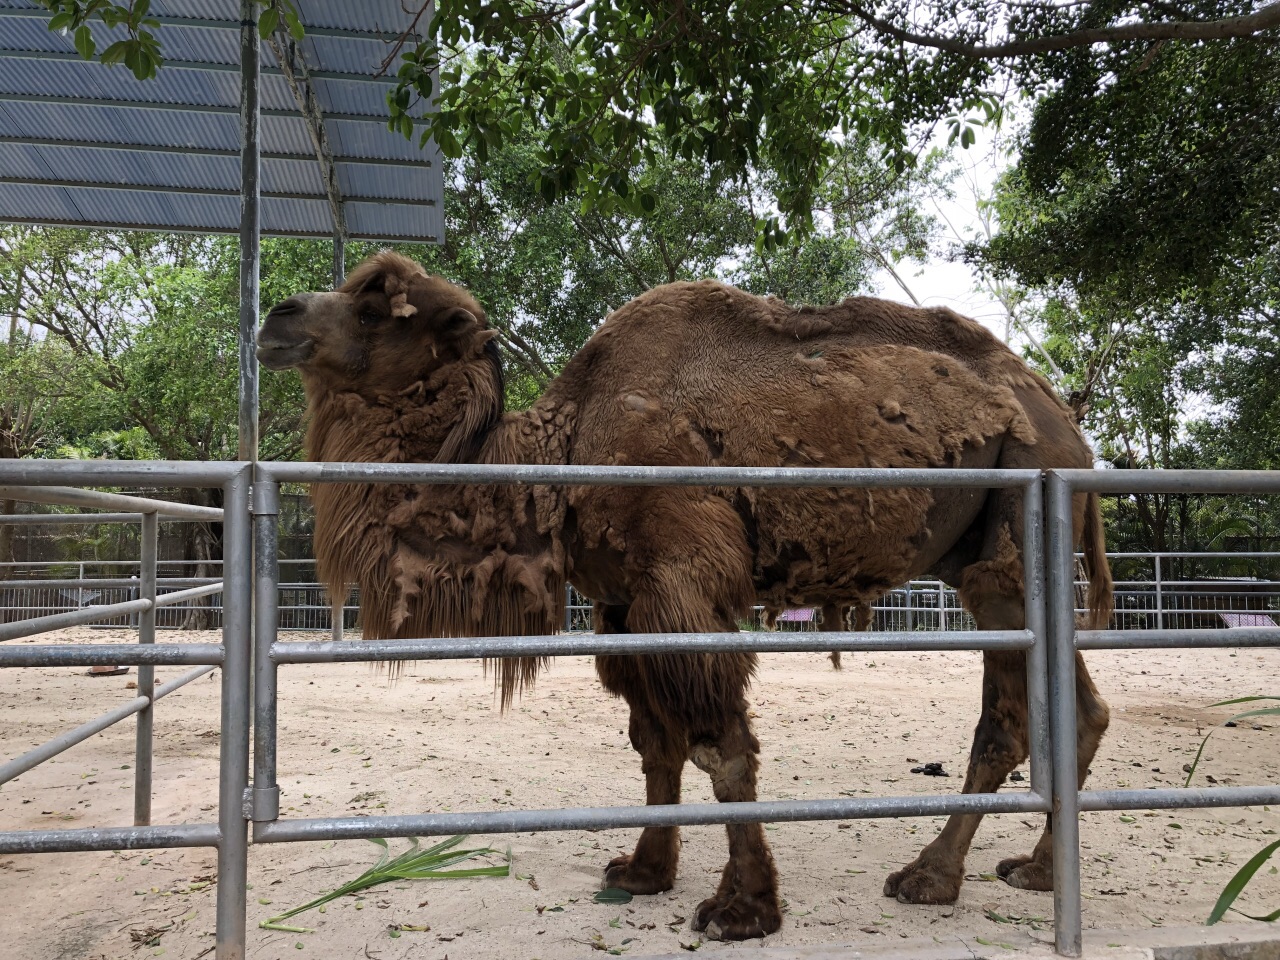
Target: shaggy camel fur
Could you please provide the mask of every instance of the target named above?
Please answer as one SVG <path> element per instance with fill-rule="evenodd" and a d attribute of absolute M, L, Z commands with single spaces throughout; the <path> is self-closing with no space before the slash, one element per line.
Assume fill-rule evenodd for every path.
<path fill-rule="evenodd" d="M 984 328 L 945 309 L 919 309 L 863 297 L 832 306 L 798 308 L 711 282 L 669 284 L 647 293 L 611 314 L 530 410 L 503 414 L 502 368 L 484 312 L 471 295 L 388 251 L 360 265 L 337 292 L 293 296 L 273 309 L 259 333 L 259 357 L 268 368 L 299 368 L 309 402 L 309 457 L 337 461 L 876 467 L 1087 467 L 1092 457 L 1072 417 L 1048 386 Z M 897 584 L 929 571 L 954 586 L 982 629 L 1022 629 L 1021 498 L 1017 490 L 348 485 L 314 487 L 317 514 L 315 542 L 322 577 L 335 595 L 359 584 L 365 638 L 553 633 L 559 626 L 566 579 L 594 600 L 598 632 L 732 632 L 753 604 L 827 607 L 831 625 Z M 601 683 L 629 704 L 631 744 L 641 754 L 648 804 L 678 804 L 682 771 L 688 759 L 710 776 L 719 801 L 756 800 L 759 746 L 749 720 L 745 692 L 757 667 L 754 654 L 597 657 Z M 761 824 L 728 825 L 729 857 L 718 890 L 696 910 L 692 926 L 711 937 L 739 939 L 768 935 L 781 925 L 775 866 Z M 1023 653 L 986 653 L 983 698 L 964 791 L 993 792 L 1028 753 Z M 978 815 L 954 816 L 913 863 L 889 876 L 884 893 L 907 903 L 949 903 L 957 898 Z M 645 828 L 633 853 L 608 863 L 605 884 L 652 895 L 673 887 L 680 845 L 677 827 Z M 1108 619 L 1111 591 L 1096 500 L 1079 499 L 1074 509 L 1089 572 L 1091 620 Z M 1078 663 L 1079 768 L 1082 779 L 1108 721 L 1108 710 Z M 1045 891 L 1052 884 L 1048 833 L 1030 855 L 1001 862 L 997 871 L 1012 885 Z M 502 703 L 535 677 L 540 663 L 503 661 L 497 666 Z"/>

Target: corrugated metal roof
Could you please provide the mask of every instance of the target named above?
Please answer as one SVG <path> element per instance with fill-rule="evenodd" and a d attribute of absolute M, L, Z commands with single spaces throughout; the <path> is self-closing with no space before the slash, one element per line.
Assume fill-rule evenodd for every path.
<path fill-rule="evenodd" d="M 0 0 L 0 221 L 234 233 L 239 224 L 239 0 L 153 0 L 150 13 L 162 22 L 157 32 L 166 64 L 152 80 L 138 82 L 125 67 L 82 62 L 69 37 L 47 31 L 48 13 L 30 0 Z M 386 129 L 386 95 L 393 81 L 379 75 L 394 38 L 413 21 L 400 0 L 296 0 L 309 34 L 300 47 L 322 110 L 351 239 L 442 241 L 442 175 L 435 145 L 424 148 Z M 263 43 L 260 95 L 262 234 L 331 237 L 334 225 L 310 134 L 268 45 Z M 92 27 L 100 50 L 117 37 L 98 22 Z"/>

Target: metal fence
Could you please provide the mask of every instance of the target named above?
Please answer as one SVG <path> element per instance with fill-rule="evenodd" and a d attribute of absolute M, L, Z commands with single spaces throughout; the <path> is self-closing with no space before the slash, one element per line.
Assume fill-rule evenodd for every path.
<path fill-rule="evenodd" d="M 1182 552 L 1108 554 L 1111 561 L 1136 560 L 1155 566 L 1155 579 L 1116 581 L 1112 626 L 1125 630 L 1261 625 L 1280 614 L 1280 581 L 1230 576 L 1165 581 L 1159 577 L 1162 561 L 1182 559 L 1200 562 L 1280 559 L 1278 552 Z M 140 561 L 124 561 L 22 562 L 0 563 L 0 623 L 138 598 Z M 872 608 L 871 629 L 879 631 L 975 630 L 976 626 L 953 587 L 937 580 L 914 580 L 886 593 Z M 301 632 L 331 632 L 337 639 L 357 626 L 359 607 L 358 588 L 345 597 L 341 625 L 336 625 L 326 588 L 315 579 L 314 559 L 281 559 L 280 629 Z M 189 629 L 193 613 L 207 616 L 206 629 L 221 627 L 222 602 L 216 594 L 165 606 L 157 612 L 156 629 Z M 158 562 L 158 585 L 160 592 L 215 583 L 219 579 L 183 576 L 189 568 L 203 565 L 221 569 L 221 560 Z M 593 626 L 591 600 L 567 585 L 565 632 L 592 632 Z M 816 610 L 794 610 L 776 626 L 784 630 L 817 630 L 819 622 Z M 99 622 L 94 626 L 137 626 L 137 613 Z M 756 607 L 746 629 L 765 629 L 764 607 Z M 42 523 L 54 514 L 22 515 L 22 519 Z M 1077 596 L 1083 598 L 1087 583 L 1077 580 Z M 101 523 L 101 515 L 87 515 L 86 523 Z M 0 523 L 17 519 L 0 516 Z"/>
<path fill-rule="evenodd" d="M 139 587 L 141 561 L 83 561 L 52 563 L 27 561 L 0 564 L 0 623 L 137 599 Z M 281 560 L 281 629 L 332 632 L 335 628 L 332 608 L 324 586 L 315 580 L 314 560 Z M 223 606 L 219 594 L 170 603 L 157 612 L 156 629 L 191 629 L 191 617 L 197 613 L 207 617 L 206 629 L 220 629 Z M 197 561 L 160 561 L 157 565 L 157 585 L 161 591 L 220 583 L 220 577 L 195 577 L 182 575 L 191 567 L 203 566 L 221 569 L 222 560 Z M 339 634 L 356 626 L 359 608 L 358 590 L 353 590 L 345 601 Z M 137 626 L 136 613 L 100 621 L 96 626 Z M 22 514 L 20 519 L 43 523 L 51 514 Z M 102 523 L 97 515 L 83 522 Z"/>
<path fill-rule="evenodd" d="M 85 578 L 81 567 L 79 581 L 24 579 L 17 582 L 0 582 L 0 595 L 17 595 L 23 605 L 6 608 L 9 615 L 0 621 L 0 642 L 87 623 L 137 627 L 139 645 L 154 645 L 159 613 L 222 591 L 221 581 L 160 581 L 157 562 L 160 521 L 222 520 L 222 510 L 91 491 L 50 488 L 0 488 L 0 496 L 9 499 L 133 510 L 138 512 L 45 515 L 27 514 L 0 516 L 0 524 L 49 523 L 71 526 L 109 523 L 140 524 L 139 575 L 131 580 Z M 0 786 L 109 727 L 136 714 L 138 718 L 135 752 L 134 826 L 144 826 L 151 823 L 154 703 L 213 670 L 213 665 L 202 666 L 156 688 L 153 664 L 139 665 L 136 698 L 0 765 Z"/>
<path fill-rule="evenodd" d="M 1080 956 L 1081 933 L 1078 818 L 1080 811 L 1280 804 L 1280 786 L 1180 789 L 1080 791 L 1076 780 L 1075 653 L 1077 649 L 1280 646 L 1280 628 L 1076 631 L 1071 509 L 1072 492 L 1280 493 L 1280 474 L 1257 471 L 1039 471 L 340 464 L 49 463 L 14 461 L 0 464 L 0 482 L 221 486 L 224 493 L 224 611 L 221 643 L 0 647 L 0 667 L 120 663 L 222 666 L 219 806 L 217 823 L 0 833 L 0 853 L 213 846 L 218 852 L 216 947 L 220 960 L 242 960 L 245 950 L 248 823 L 256 843 L 355 838 L 940 815 L 960 813 L 1046 812 L 1053 817 L 1056 949 L 1063 956 Z M 321 819 L 281 818 L 276 773 L 277 674 L 280 667 L 306 663 L 672 652 L 785 651 L 1026 650 L 1031 764 L 1030 792 L 1015 793 L 558 809 Z M 907 631 L 592 635 L 435 639 L 365 642 L 279 641 L 280 571 L 276 556 L 279 483 L 403 482 L 622 485 L 1011 488 L 1023 491 L 1026 629 L 1007 631 Z M 111 615 L 129 612 L 117 607 L 97 611 Z M 249 779 L 251 724 L 253 776 Z M 152 611 L 159 601 L 143 596 Z"/>

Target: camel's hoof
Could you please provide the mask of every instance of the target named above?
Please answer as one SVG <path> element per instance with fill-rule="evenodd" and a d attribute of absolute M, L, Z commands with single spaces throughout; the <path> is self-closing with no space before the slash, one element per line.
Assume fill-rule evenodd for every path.
<path fill-rule="evenodd" d="M 653 866 L 633 862 L 633 855 L 625 854 L 613 859 L 606 867 L 602 887 L 626 890 L 634 895 L 649 895 L 669 891 L 674 885 L 674 869 L 668 870 L 657 869 Z"/>
<path fill-rule="evenodd" d="M 997 866 L 996 873 L 1011 886 L 1022 889 L 1037 891 L 1051 891 L 1053 887 L 1052 864 L 1036 861 L 1033 856 L 1024 856 L 1003 859 Z"/>
<path fill-rule="evenodd" d="M 903 869 L 895 872 L 887 878 L 883 891 L 885 896 L 895 898 L 901 903 L 939 905 L 952 904 L 957 900 L 962 880 L 961 873 L 942 869 L 936 864 L 923 863 L 923 856 Z"/>
<path fill-rule="evenodd" d="M 775 890 L 755 897 L 750 897 L 735 893 L 724 899 L 711 897 L 699 905 L 691 925 L 693 930 L 703 932 L 709 940 L 743 940 L 764 937 L 777 931 L 781 925 L 781 911 Z"/>

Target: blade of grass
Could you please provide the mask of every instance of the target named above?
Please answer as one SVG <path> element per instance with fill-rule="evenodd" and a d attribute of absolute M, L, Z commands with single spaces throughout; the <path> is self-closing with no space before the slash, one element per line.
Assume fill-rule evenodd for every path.
<path fill-rule="evenodd" d="M 1270 923 L 1280 919 L 1280 908 L 1269 914 L 1261 916 L 1256 916 L 1248 914 L 1235 908 L 1231 908 L 1232 911 L 1252 920 Z"/>
<path fill-rule="evenodd" d="M 1280 839 L 1262 849 L 1240 869 L 1224 888 L 1205 925 L 1211 925 L 1219 921 L 1256 873 L 1261 867 L 1280 846 Z"/>
<path fill-rule="evenodd" d="M 1235 715 L 1223 723 L 1229 723 L 1252 717 L 1267 715 L 1275 715 L 1280 716 L 1280 708 L 1266 708 L 1258 710 L 1249 711 Z M 1184 782 L 1184 787 L 1188 787 L 1202 757 L 1204 749 L 1213 731 L 1212 729 L 1205 736 L 1201 743 Z M 1252 696 L 1218 702 L 1209 706 L 1219 706 L 1261 700 L 1280 700 L 1280 697 L 1258 696 Z"/>
<path fill-rule="evenodd" d="M 412 838 L 409 849 L 392 859 L 386 839 L 370 839 L 383 849 L 377 863 L 353 880 L 307 903 L 261 922 L 259 927 L 276 930 L 284 920 L 347 895 L 393 880 L 402 879 L 459 879 L 484 876 L 508 876 L 510 872 L 510 851 L 505 865 L 450 870 L 446 867 L 476 857 L 500 852 L 491 848 L 455 849 L 465 840 L 466 836 L 455 836 L 422 851 L 418 838 Z"/>

